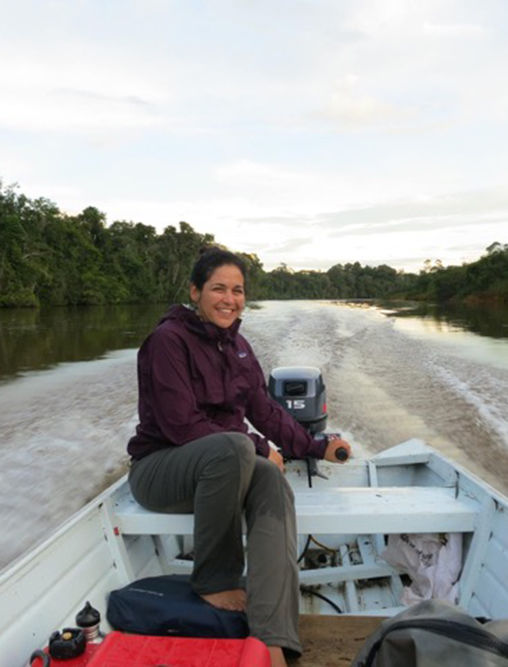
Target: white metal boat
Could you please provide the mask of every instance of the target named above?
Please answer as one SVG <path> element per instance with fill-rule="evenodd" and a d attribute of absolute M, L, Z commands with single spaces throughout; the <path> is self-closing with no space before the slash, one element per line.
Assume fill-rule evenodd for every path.
<path fill-rule="evenodd" d="M 401 609 L 402 575 L 382 558 L 387 534 L 460 533 L 463 537 L 459 605 L 473 615 L 496 619 L 508 617 L 508 499 L 472 474 L 448 460 L 418 440 L 411 440 L 365 460 L 352 459 L 345 465 L 320 462 L 320 470 L 329 478 L 313 477 L 310 489 L 304 461 L 288 463 L 287 475 L 295 491 L 299 539 L 302 550 L 310 534 L 314 539 L 301 563 L 301 610 L 302 614 L 335 615 L 331 602 L 345 615 L 391 615 Z M 193 516 L 149 513 L 134 502 L 124 477 L 84 507 L 43 543 L 0 573 L 0 664 L 4 667 L 24 667 L 33 649 L 44 646 L 53 630 L 74 624 L 75 615 L 88 599 L 102 613 L 102 629 L 108 632 L 105 609 L 109 592 L 135 579 L 167 573 L 189 572 L 190 560 L 180 557 L 191 547 Z"/>

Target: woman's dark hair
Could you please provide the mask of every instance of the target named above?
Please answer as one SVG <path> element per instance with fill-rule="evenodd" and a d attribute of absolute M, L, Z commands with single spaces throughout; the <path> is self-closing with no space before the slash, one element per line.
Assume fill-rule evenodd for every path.
<path fill-rule="evenodd" d="M 190 278 L 190 282 L 200 290 L 203 288 L 204 283 L 208 281 L 215 270 L 220 267 L 226 265 L 235 265 L 241 272 L 245 281 L 247 277 L 246 264 L 240 257 L 229 251 L 221 248 L 208 246 L 203 248 L 200 252 L 200 256 L 193 267 Z"/>

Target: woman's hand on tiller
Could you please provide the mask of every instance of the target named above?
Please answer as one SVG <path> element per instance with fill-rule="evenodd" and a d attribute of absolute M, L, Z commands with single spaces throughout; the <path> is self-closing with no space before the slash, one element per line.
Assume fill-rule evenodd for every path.
<path fill-rule="evenodd" d="M 351 447 L 349 443 L 338 436 L 331 434 L 327 436 L 328 438 L 328 444 L 324 455 L 324 459 L 331 462 L 338 463 L 344 463 L 350 458 L 351 454 Z M 341 460 L 336 457 L 336 450 L 339 448 L 346 450 L 347 456 L 345 459 Z"/>

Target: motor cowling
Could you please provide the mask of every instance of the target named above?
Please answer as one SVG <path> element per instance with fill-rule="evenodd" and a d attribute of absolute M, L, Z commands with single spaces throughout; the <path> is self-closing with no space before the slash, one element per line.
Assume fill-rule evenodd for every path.
<path fill-rule="evenodd" d="M 326 388 L 320 370 L 314 367 L 279 367 L 272 370 L 269 376 L 268 389 L 270 395 L 274 399 L 313 435 L 325 430 L 327 421 Z"/>

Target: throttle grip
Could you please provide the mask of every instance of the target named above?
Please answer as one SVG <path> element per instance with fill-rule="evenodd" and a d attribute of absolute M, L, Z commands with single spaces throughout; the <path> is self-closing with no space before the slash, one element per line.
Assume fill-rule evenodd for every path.
<path fill-rule="evenodd" d="M 349 457 L 349 455 L 347 449 L 343 447 L 337 447 L 335 451 L 335 456 L 337 460 L 342 461 L 346 461 Z"/>

